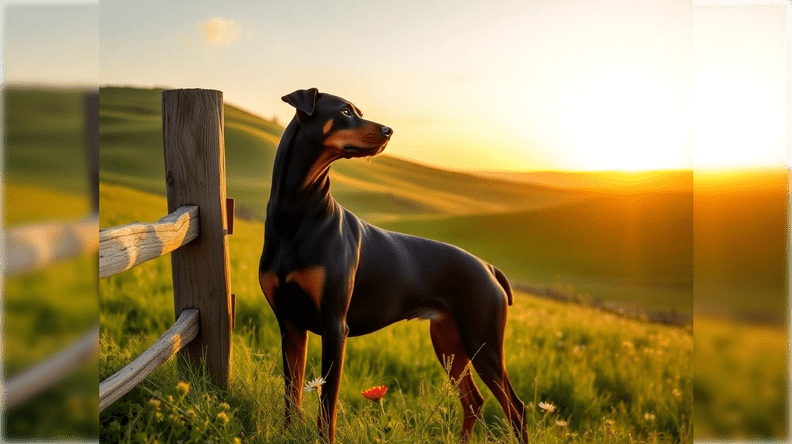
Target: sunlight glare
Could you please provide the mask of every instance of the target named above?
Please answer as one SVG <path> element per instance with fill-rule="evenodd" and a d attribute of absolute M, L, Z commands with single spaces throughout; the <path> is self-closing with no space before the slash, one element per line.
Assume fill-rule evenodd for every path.
<path fill-rule="evenodd" d="M 585 83 L 576 83 L 575 88 L 570 88 L 559 105 L 560 120 L 559 145 L 567 149 L 571 169 L 637 171 L 655 169 L 691 168 L 690 150 L 689 101 L 685 100 L 681 88 L 672 86 L 663 78 L 642 73 L 609 72 L 594 76 Z"/>

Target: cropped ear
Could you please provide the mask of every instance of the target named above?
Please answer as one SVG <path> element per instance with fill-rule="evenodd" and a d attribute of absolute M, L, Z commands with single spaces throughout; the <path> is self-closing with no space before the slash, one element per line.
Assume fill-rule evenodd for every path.
<path fill-rule="evenodd" d="M 298 111 L 298 116 L 300 116 L 300 112 L 307 116 L 311 116 L 315 109 L 315 104 L 318 93 L 317 88 L 312 88 L 305 90 L 297 90 L 292 93 L 282 97 L 283 101 L 295 107 Z"/>

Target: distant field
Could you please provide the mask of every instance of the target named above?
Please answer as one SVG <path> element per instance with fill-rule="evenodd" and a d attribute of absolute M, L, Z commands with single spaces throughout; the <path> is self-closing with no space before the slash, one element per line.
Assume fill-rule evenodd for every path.
<path fill-rule="evenodd" d="M 651 191 L 666 191 L 689 192 L 693 186 L 694 174 L 693 170 L 661 170 L 657 171 L 622 172 L 618 171 L 586 172 L 545 171 L 525 172 L 499 172 L 483 171 L 474 173 L 484 177 L 504 179 L 527 184 L 540 185 L 554 188 L 572 190 L 601 191 L 609 192 L 618 191 L 629 194 L 633 193 Z"/>
<path fill-rule="evenodd" d="M 582 292 L 595 296 L 626 303 L 637 302 L 653 309 L 675 309 L 688 311 L 692 309 L 692 203 L 689 193 L 669 193 L 650 197 L 627 198 L 614 196 L 600 196 L 536 211 L 452 217 L 429 220 L 406 220 L 384 224 L 386 228 L 443 240 L 460 246 L 495 264 L 514 280 L 535 286 L 553 288 L 560 286 L 563 291 Z"/>
<path fill-rule="evenodd" d="M 4 181 L 9 182 L 41 185 L 51 189 L 62 190 L 74 193 L 88 193 L 90 186 L 88 178 L 88 162 L 85 153 L 84 116 L 83 112 L 84 104 L 83 92 L 74 90 L 37 90 L 9 88 L 3 91 L 4 105 L 4 139 L 3 143 Z"/>

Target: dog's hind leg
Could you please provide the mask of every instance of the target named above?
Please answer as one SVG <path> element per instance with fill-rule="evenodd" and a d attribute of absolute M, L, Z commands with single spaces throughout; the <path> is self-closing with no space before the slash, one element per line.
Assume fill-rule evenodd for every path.
<path fill-rule="evenodd" d="M 442 365 L 448 370 L 448 374 L 453 383 L 457 384 L 463 411 L 463 421 L 461 435 L 463 442 L 467 442 L 471 435 L 484 401 L 483 397 L 478 390 L 470 373 L 470 360 L 462 345 L 460 334 L 455 321 L 452 317 L 444 317 L 439 319 L 432 320 L 430 324 L 430 333 L 435 352 Z"/>
<path fill-rule="evenodd" d="M 306 330 L 299 329 L 286 319 L 279 322 L 282 338 L 282 346 L 285 386 L 285 423 L 287 427 L 291 424 L 294 415 L 300 420 L 301 413 L 300 409 L 301 407 L 305 368 L 308 336 Z"/>
<path fill-rule="evenodd" d="M 525 420 L 525 405 L 519 398 L 513 388 L 506 372 L 502 349 L 502 342 L 482 344 L 473 359 L 473 365 L 482 380 L 488 387 L 499 402 L 512 426 L 515 434 L 521 443 L 528 443 L 528 438 Z"/>

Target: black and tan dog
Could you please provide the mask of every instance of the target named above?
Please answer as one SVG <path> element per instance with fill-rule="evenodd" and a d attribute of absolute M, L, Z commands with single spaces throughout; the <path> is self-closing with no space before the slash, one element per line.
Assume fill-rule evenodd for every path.
<path fill-rule="evenodd" d="M 335 413 L 347 337 L 367 334 L 401 320 L 414 318 L 429 319 L 432 344 L 442 364 L 451 359 L 450 376 L 458 384 L 464 414 L 462 440 L 469 438 L 484 401 L 467 367 L 470 362 L 499 401 L 521 442 L 527 441 L 524 405 L 511 387 L 504 364 L 503 345 L 507 308 L 512 302 L 512 292 L 506 277 L 493 266 L 456 247 L 444 243 L 383 230 L 365 222 L 337 203 L 331 195 L 328 174 L 331 162 L 341 158 L 373 156 L 383 151 L 392 134 L 391 128 L 362 119 L 360 110 L 347 100 L 311 89 L 295 91 L 282 99 L 296 108 L 296 115 L 283 133 L 274 162 L 271 193 L 266 215 L 265 242 L 259 269 L 260 285 L 280 324 L 286 388 L 286 425 L 300 409 L 306 357 L 307 330 L 322 336 L 322 375 L 326 381 L 321 392 L 318 425 L 322 439 L 334 441 Z"/>

